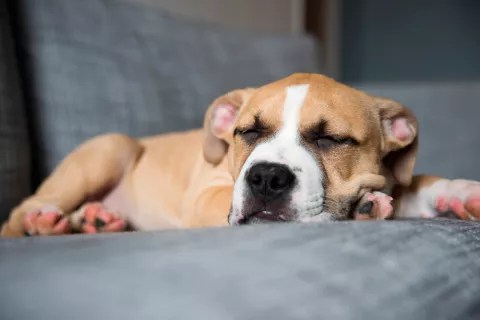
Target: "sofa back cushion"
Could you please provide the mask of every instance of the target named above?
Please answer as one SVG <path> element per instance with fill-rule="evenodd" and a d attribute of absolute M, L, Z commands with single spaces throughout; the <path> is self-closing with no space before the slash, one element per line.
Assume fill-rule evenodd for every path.
<path fill-rule="evenodd" d="M 30 192 L 30 152 L 29 148 L 24 106 L 21 93 L 20 80 L 17 68 L 18 62 L 15 56 L 15 50 L 12 39 L 12 34 L 11 21 L 4 1 L 0 1 L 0 223 L 5 220 L 12 207 L 20 202 L 23 197 L 27 196 Z"/>
<path fill-rule="evenodd" d="M 371 94 L 390 98 L 400 102 L 411 109 L 419 120 L 419 150 L 415 173 L 420 174 L 430 174 L 443 176 L 451 178 L 460 178 L 480 180 L 480 168 L 478 158 L 480 158 L 480 128 L 479 124 L 480 114 L 480 82 L 458 82 L 454 83 L 417 83 L 363 84 L 355 87 L 364 90 Z"/>
<path fill-rule="evenodd" d="M 34 148 L 36 155 L 34 166 L 38 182 L 46 176 L 62 158 L 76 146 L 90 137 L 107 132 L 120 132 L 137 137 L 193 128 L 201 126 L 205 109 L 216 97 L 230 90 L 248 86 L 258 86 L 296 72 L 319 72 L 319 52 L 315 41 L 308 37 L 294 37 L 278 35 L 258 35 L 215 28 L 202 24 L 190 23 L 151 6 L 109 0 L 20 0 L 20 17 L 24 24 L 23 46 L 29 61 L 31 72 L 32 131 L 35 138 Z"/>

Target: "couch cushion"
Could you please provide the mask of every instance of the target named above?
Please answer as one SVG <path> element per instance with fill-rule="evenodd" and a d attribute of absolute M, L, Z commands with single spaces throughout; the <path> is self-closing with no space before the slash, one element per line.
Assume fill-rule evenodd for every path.
<path fill-rule="evenodd" d="M 337 319 L 342 320 L 365 319 L 402 319 L 415 320 L 480 319 L 480 224 L 475 222 L 422 220 L 424 221 L 342 222 L 319 224 L 289 224 L 179 231 L 150 232 L 129 234 L 32 238 L 0 241 L 0 302 L 0 318 L 12 320 L 47 319 L 196 319 L 223 320 L 246 319 Z"/>
<path fill-rule="evenodd" d="M 20 200 L 31 192 L 30 187 L 30 154 L 25 117 L 25 112 L 21 93 L 20 80 L 17 70 L 17 61 L 15 57 L 9 18 L 7 10 L 4 1 L 0 1 L 0 223 L 5 220 L 12 207 L 20 202 Z"/>
<path fill-rule="evenodd" d="M 21 18 L 25 23 L 25 49 L 30 58 L 32 73 L 32 102 L 35 108 L 33 130 L 37 139 L 35 147 L 41 179 L 74 147 L 89 137 L 102 133 L 116 131 L 139 137 L 200 126 L 206 108 L 214 98 L 232 89 L 263 84 L 298 71 L 319 71 L 318 65 L 319 57 L 315 42 L 307 37 L 260 35 L 217 29 L 201 24 L 189 23 L 150 6 L 107 0 L 21 0 Z"/>
<path fill-rule="evenodd" d="M 480 180 L 480 167 L 478 157 L 480 158 L 480 82 L 461 82 L 457 83 L 411 83 L 371 84 L 353 85 L 372 94 L 397 100 L 413 110 L 418 119 L 420 127 L 419 146 L 419 151 L 416 169 L 417 173 L 440 175 L 452 178 L 463 178 Z"/>

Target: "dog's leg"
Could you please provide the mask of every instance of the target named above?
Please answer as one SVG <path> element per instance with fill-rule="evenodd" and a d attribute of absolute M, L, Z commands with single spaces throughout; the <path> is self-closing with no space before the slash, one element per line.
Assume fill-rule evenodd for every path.
<path fill-rule="evenodd" d="M 453 215 L 461 219 L 468 220 L 476 220 L 480 219 L 480 183 L 476 181 L 459 179 L 453 180 L 432 176 L 414 176 L 412 183 L 408 188 L 399 188 L 394 191 L 395 213 L 395 218 L 429 218 Z"/>
<path fill-rule="evenodd" d="M 199 197 L 198 197 L 193 201 L 185 201 L 182 207 L 182 219 L 184 228 L 216 227 L 221 226 L 228 226 L 228 215 L 231 207 L 233 190 L 233 186 L 218 186 L 202 190 Z"/>
<path fill-rule="evenodd" d="M 111 134 L 97 137 L 84 143 L 66 157 L 54 171 L 40 186 L 34 194 L 26 199 L 18 206 L 12 210 L 8 221 L 2 226 L 1 237 L 20 237 L 24 235 L 48 235 L 68 233 L 71 226 L 67 216 L 91 198 L 107 193 L 118 184 L 142 153 L 143 147 L 135 140 L 123 135 Z"/>

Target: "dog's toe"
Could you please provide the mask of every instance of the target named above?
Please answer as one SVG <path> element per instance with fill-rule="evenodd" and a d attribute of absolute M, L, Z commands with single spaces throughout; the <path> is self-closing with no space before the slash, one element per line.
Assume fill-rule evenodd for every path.
<path fill-rule="evenodd" d="M 48 235 L 57 235 L 66 234 L 70 232 L 70 225 L 67 218 L 64 217 L 62 210 L 57 207 L 53 206 L 45 206 L 45 207 L 38 209 L 32 211 L 26 214 L 23 221 L 24 234 L 25 236 Z"/>
<path fill-rule="evenodd" d="M 118 232 L 125 231 L 127 227 L 127 224 L 125 220 L 118 216 L 116 212 L 110 210 L 100 203 L 95 202 L 85 204 L 81 210 L 83 212 L 83 216 L 80 220 L 80 231 L 84 233 L 92 234 L 97 233 L 114 232 Z"/>
<path fill-rule="evenodd" d="M 379 192 L 372 192 L 366 194 L 359 202 L 354 212 L 354 220 L 382 220 L 387 219 L 391 217 L 393 212 L 393 207 L 391 203 L 393 198 L 383 193 Z"/>
<path fill-rule="evenodd" d="M 466 210 L 474 217 L 477 219 L 480 219 L 480 195 L 476 195 L 467 199 L 465 206 Z"/>
<path fill-rule="evenodd" d="M 439 216 L 444 216 L 452 212 L 457 217 L 464 220 L 480 220 L 480 185 L 477 181 L 461 180 L 453 180 L 449 182 L 448 187 L 434 198 L 434 206 L 435 210 Z"/>

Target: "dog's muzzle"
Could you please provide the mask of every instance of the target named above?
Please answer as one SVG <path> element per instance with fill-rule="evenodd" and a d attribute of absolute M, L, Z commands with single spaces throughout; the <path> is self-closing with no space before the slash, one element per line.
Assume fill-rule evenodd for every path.
<path fill-rule="evenodd" d="M 247 199 L 246 210 L 243 218 L 239 224 L 291 221 L 294 217 L 285 209 L 290 200 L 290 196 L 296 182 L 296 178 L 293 172 L 286 166 L 282 164 L 266 162 L 260 162 L 251 167 L 245 177 L 249 195 Z"/>

